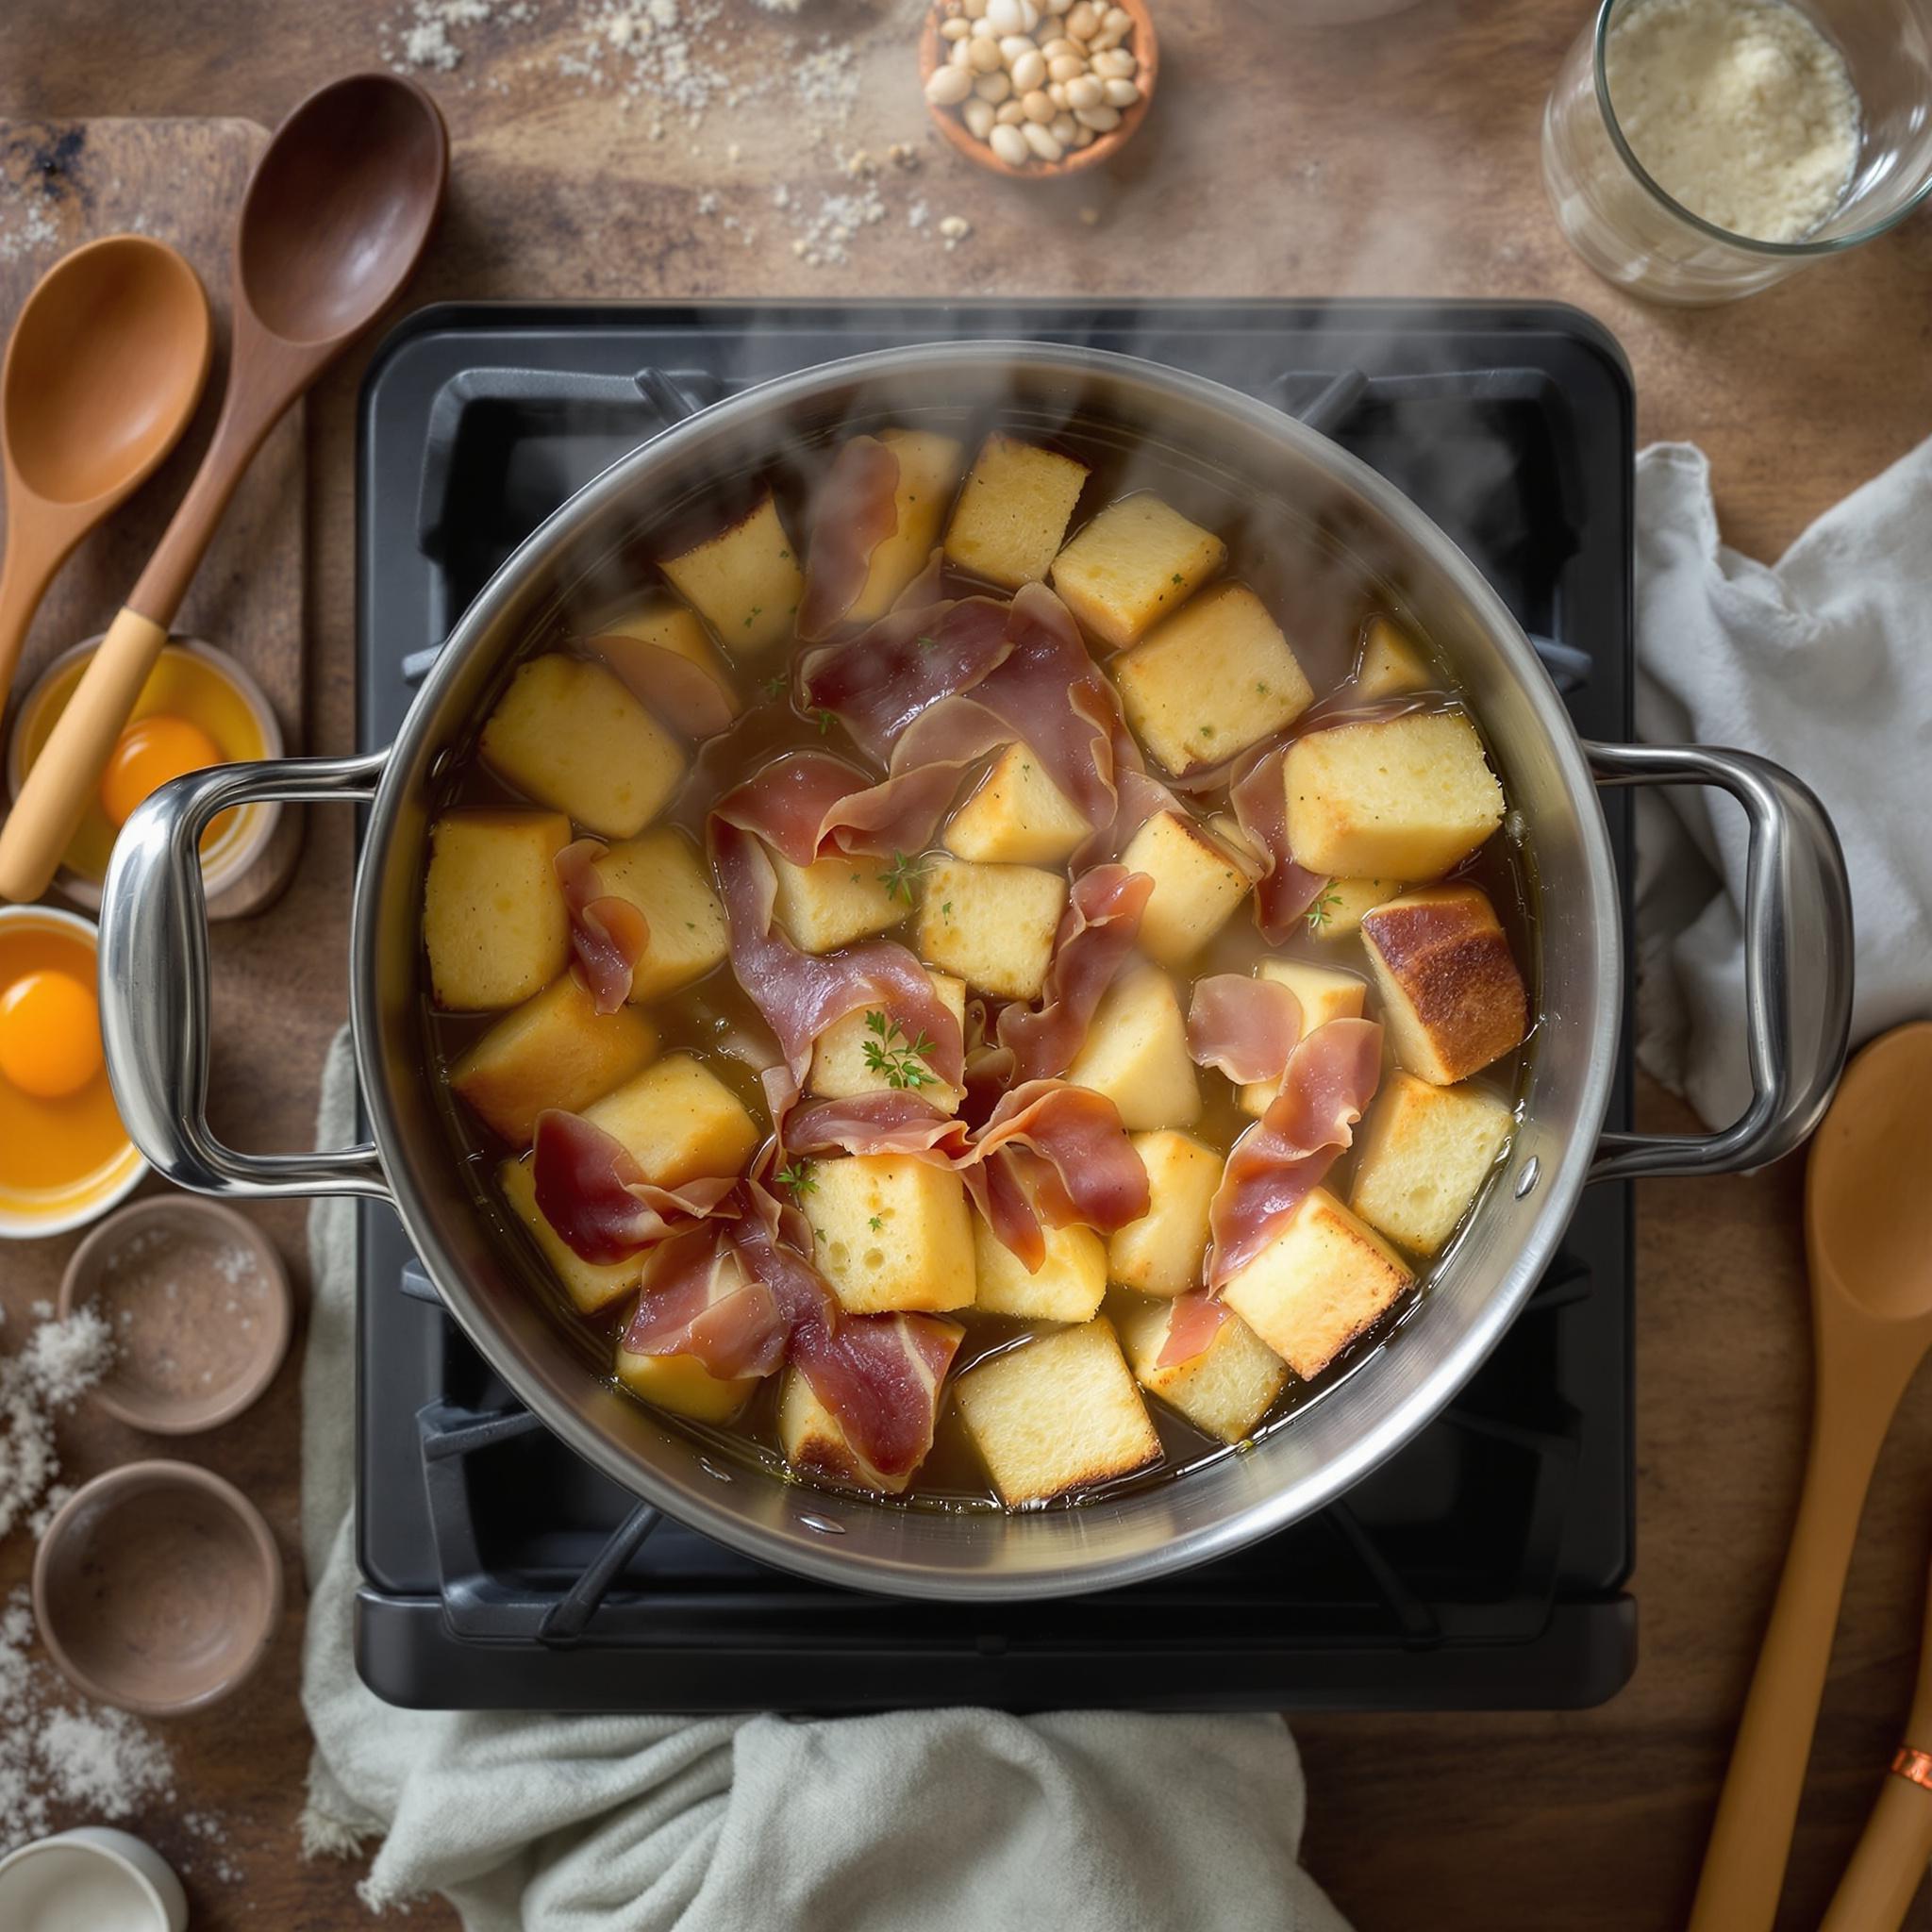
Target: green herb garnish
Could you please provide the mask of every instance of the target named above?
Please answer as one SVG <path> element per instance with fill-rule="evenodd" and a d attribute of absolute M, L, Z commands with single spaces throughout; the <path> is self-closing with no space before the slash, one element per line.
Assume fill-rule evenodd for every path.
<path fill-rule="evenodd" d="M 883 1224 L 882 1217 L 876 1213 L 869 1217 L 868 1224 L 870 1229 L 874 1232 L 882 1231 Z"/>
<path fill-rule="evenodd" d="M 815 712 L 821 736 L 828 735 L 836 720 L 834 712 L 826 708 L 821 708 Z"/>
<path fill-rule="evenodd" d="M 780 672 L 761 680 L 761 687 L 768 698 L 775 699 L 789 688 L 789 673 Z"/>
<path fill-rule="evenodd" d="M 913 887 L 927 870 L 924 861 L 916 856 L 910 859 L 895 849 L 891 866 L 888 871 L 876 874 L 879 882 L 886 886 L 889 898 L 902 898 L 908 907 L 913 904 Z"/>
<path fill-rule="evenodd" d="M 1310 907 L 1307 914 L 1307 922 L 1310 931 L 1319 933 L 1330 922 L 1335 910 L 1341 903 L 1341 896 L 1331 881 Z"/>
<path fill-rule="evenodd" d="M 883 1075 L 890 1089 L 913 1091 L 937 1083 L 937 1077 L 924 1063 L 937 1048 L 924 1031 L 916 1040 L 908 1041 L 898 1022 L 891 1019 L 881 1010 L 868 1011 L 864 1025 L 873 1038 L 864 1041 L 864 1058 L 867 1070 Z"/>
<path fill-rule="evenodd" d="M 795 1160 L 778 1170 L 775 1178 L 779 1184 L 789 1189 L 799 1198 L 815 1191 L 818 1184 L 816 1175 L 807 1163 Z"/>
<path fill-rule="evenodd" d="M 918 647 L 923 650 L 935 649 L 938 641 L 937 638 L 931 635 L 921 635 L 915 641 Z"/>

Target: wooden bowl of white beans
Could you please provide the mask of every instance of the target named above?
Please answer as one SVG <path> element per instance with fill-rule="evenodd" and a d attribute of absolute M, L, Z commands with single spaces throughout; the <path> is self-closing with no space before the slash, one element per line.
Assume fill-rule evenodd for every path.
<path fill-rule="evenodd" d="M 1151 103 L 1158 70 L 1158 42 L 1146 0 L 937 0 L 927 17 L 920 51 L 922 79 L 929 109 L 943 138 L 974 163 L 1001 175 L 1028 179 L 1054 177 L 1089 168 L 1112 157 L 1138 131 Z"/>

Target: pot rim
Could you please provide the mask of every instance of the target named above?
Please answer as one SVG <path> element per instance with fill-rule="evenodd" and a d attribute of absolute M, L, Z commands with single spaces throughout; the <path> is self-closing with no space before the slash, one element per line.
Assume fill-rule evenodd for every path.
<path fill-rule="evenodd" d="M 359 1084 L 394 1208 L 453 1320 L 516 1395 L 575 1453 L 621 1486 L 700 1533 L 763 1562 L 835 1586 L 951 1602 L 1044 1598 L 1124 1587 L 1224 1556 L 1330 1504 L 1410 1440 L 1452 1401 L 1515 1320 L 1556 1248 L 1588 1176 L 1616 1072 L 1614 1051 L 1586 1055 L 1574 1110 L 1577 1125 L 1557 1158 L 1542 1160 L 1533 1182 L 1542 1195 L 1533 1222 L 1474 1318 L 1417 1386 L 1307 1475 L 1213 1522 L 1128 1556 L 1081 1556 L 1076 1536 L 1057 1566 L 1020 1571 L 937 1569 L 842 1545 L 840 1538 L 781 1532 L 673 1483 L 642 1457 L 626 1451 L 575 1405 L 557 1401 L 498 1336 L 444 1252 L 403 1158 L 380 1052 L 381 1003 L 373 934 L 379 917 L 383 855 L 394 836 L 407 793 L 404 779 L 464 661 L 519 593 L 595 519 L 635 488 L 640 473 L 677 466 L 723 426 L 760 413 L 779 416 L 841 386 L 1021 364 L 1074 378 L 1097 375 L 1155 389 L 1208 418 L 1219 414 L 1287 445 L 1385 516 L 1460 595 L 1497 648 L 1533 714 L 1575 808 L 1589 896 L 1588 976 L 1612 1036 L 1621 1023 L 1622 900 L 1601 807 L 1577 733 L 1519 624 L 1475 566 L 1408 497 L 1329 438 L 1266 404 L 1191 372 L 1108 351 L 1019 339 L 911 344 L 846 358 L 775 377 L 703 409 L 629 452 L 568 499 L 503 562 L 452 627 L 390 749 L 367 820 L 352 903 L 350 1018 Z"/>

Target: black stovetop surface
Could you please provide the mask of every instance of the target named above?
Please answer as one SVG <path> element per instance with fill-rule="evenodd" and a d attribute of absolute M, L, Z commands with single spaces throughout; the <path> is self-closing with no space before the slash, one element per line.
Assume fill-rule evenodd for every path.
<path fill-rule="evenodd" d="M 538 1425 L 443 1315 L 388 1208 L 362 1208 L 358 1295 L 358 1662 L 367 1683 L 408 1706 L 620 1710 L 872 1709 L 941 1703 L 1208 1708 L 1576 1707 L 1607 1698 L 1635 1668 L 1635 1606 L 1621 1588 L 1632 1565 L 1632 1257 L 1627 1187 L 1589 1190 L 1548 1274 L 1492 1357 L 1439 1421 L 1335 1507 L 1235 1556 L 1166 1580 L 1081 1599 L 955 1607 L 841 1591 L 758 1565 L 641 1507 Z M 1315 422 L 1404 489 L 1475 559 L 1543 650 L 1583 735 L 1616 740 L 1630 735 L 1633 391 L 1616 343 L 1587 316 L 1557 306 L 1239 303 L 1109 306 L 439 307 L 405 321 L 372 364 L 361 396 L 358 478 L 358 740 L 369 750 L 391 741 L 428 657 L 505 556 L 576 487 L 668 424 L 683 397 L 701 406 L 764 377 L 900 341 L 1015 335 L 1128 350 L 1231 384 Z M 1628 794 L 1604 795 L 1613 844 L 1629 875 Z M 1627 1048 L 1609 1124 L 1628 1124 Z"/>

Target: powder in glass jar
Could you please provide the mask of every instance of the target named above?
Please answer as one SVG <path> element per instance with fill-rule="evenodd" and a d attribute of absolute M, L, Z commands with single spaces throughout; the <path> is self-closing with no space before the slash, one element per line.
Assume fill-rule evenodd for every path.
<path fill-rule="evenodd" d="M 1665 192 L 1697 216 L 1733 234 L 1774 242 L 1798 242 L 1831 216 L 1851 179 L 1860 148 L 1860 103 L 1843 57 L 1810 20 L 1782 0 L 1638 0 L 1616 19 L 1606 42 L 1606 78 L 1618 124 L 1640 165 Z"/>

